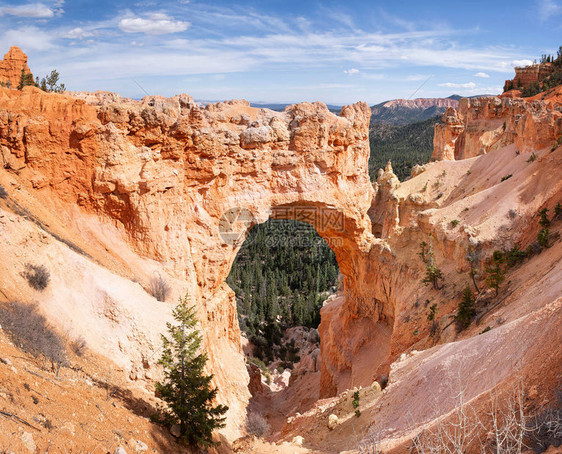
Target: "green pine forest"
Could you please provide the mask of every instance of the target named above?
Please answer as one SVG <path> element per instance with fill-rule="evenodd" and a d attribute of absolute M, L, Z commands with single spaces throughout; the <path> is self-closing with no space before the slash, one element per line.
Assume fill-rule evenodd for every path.
<path fill-rule="evenodd" d="M 440 115 L 419 122 L 399 126 L 381 123 L 370 125 L 370 147 L 369 172 L 372 181 L 376 181 L 376 174 L 379 168 L 384 168 L 389 160 L 392 162 L 393 171 L 402 182 L 410 176 L 412 167 L 417 164 L 424 164 L 429 162 L 433 148 L 434 125 L 440 122 Z"/>
<path fill-rule="evenodd" d="M 236 294 L 238 314 L 241 328 L 256 347 L 255 353 L 258 358 L 266 362 L 271 362 L 277 357 L 284 360 L 286 355 L 279 344 L 285 329 L 295 326 L 317 327 L 320 321 L 319 311 L 325 298 L 335 291 L 339 272 L 334 253 L 310 225 L 299 221 L 283 220 L 270 220 L 264 223 L 253 227 L 237 256 L 227 281 Z"/>
<path fill-rule="evenodd" d="M 318 327 L 320 320 L 320 309 L 324 300 L 336 291 L 339 271 L 334 253 L 310 225 L 298 221 L 284 220 L 271 220 L 253 227 L 235 259 L 227 282 L 235 292 L 241 329 L 255 346 L 255 356 L 266 363 L 279 359 L 286 362 L 285 367 L 290 367 L 290 363 L 299 360 L 290 349 L 283 345 L 281 340 L 285 330 L 293 326 Z M 401 181 L 409 177 L 411 168 L 416 164 L 424 164 L 430 160 L 433 138 L 433 125 L 439 121 L 438 116 L 420 122 L 401 126 L 381 124 L 371 125 L 370 132 L 371 153 L 369 163 L 369 171 L 372 180 L 376 180 L 376 172 L 391 160 L 395 172 Z"/>

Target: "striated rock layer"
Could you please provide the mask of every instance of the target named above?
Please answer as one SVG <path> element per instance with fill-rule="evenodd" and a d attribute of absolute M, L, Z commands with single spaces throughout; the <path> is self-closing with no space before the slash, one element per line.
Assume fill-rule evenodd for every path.
<path fill-rule="evenodd" d="M 541 63 L 539 64 L 535 64 L 522 67 L 518 67 L 514 68 L 516 74 L 513 80 L 506 80 L 504 87 L 507 88 L 523 88 L 542 81 L 554 72 L 554 66 L 550 63 Z"/>
<path fill-rule="evenodd" d="M 405 107 L 410 108 L 427 109 L 433 107 L 446 108 L 451 107 L 455 107 L 458 105 L 458 101 L 456 99 L 446 98 L 417 98 L 413 99 L 397 99 L 385 102 L 382 107 L 390 108 Z"/>

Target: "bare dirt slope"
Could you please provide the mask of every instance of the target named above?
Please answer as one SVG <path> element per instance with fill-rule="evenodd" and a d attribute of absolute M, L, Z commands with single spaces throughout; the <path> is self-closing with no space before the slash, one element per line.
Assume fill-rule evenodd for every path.
<path fill-rule="evenodd" d="M 41 362 L 26 354 L 10 343 L 8 338 L 0 330 L 0 451 L 25 454 L 38 452 L 69 453 L 99 453 L 112 452 L 121 446 L 131 453 L 191 452 L 179 445 L 167 431 L 150 422 L 149 417 L 154 411 L 155 399 L 140 388 L 132 386 L 115 365 L 110 364 L 107 359 L 98 357 L 89 352 L 84 358 L 72 357 L 72 368 L 62 368 L 58 375 L 44 368 Z"/>

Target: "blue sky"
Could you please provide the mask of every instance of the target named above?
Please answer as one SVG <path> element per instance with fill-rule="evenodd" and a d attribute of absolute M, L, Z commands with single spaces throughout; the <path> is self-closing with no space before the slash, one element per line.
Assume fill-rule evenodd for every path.
<path fill-rule="evenodd" d="M 488 1 L 344 1 L 271 0 L 267 1 L 154 1 L 60 0 L 37 2 L 4 2 L 0 1 L 0 52 L 6 52 L 11 45 L 19 45 L 29 56 L 30 66 L 35 75 L 43 75 L 56 67 L 69 90 L 108 90 L 139 99 L 147 93 L 170 96 L 179 93 L 188 93 L 196 99 L 213 100 L 243 98 L 256 102 L 275 102 L 320 101 L 340 105 L 362 100 L 372 104 L 395 98 L 448 96 L 454 93 L 468 95 L 500 92 L 505 79 L 513 77 L 513 64 L 522 64 L 545 53 L 554 53 L 562 43 L 562 0 Z"/>

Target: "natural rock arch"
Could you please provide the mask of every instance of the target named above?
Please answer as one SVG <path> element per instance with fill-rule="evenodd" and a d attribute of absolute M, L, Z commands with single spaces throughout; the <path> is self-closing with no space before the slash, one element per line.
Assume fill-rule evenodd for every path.
<path fill-rule="evenodd" d="M 112 93 L 79 93 L 72 96 L 48 94 L 29 86 L 21 92 L 0 89 L 3 101 L 1 145 L 5 162 L 38 188 L 43 188 L 58 199 L 108 219 L 124 232 L 140 254 L 157 260 L 170 274 L 185 282 L 185 290 L 201 307 L 200 317 L 210 361 L 223 401 L 228 402 L 236 425 L 248 394 L 246 386 L 248 378 L 241 353 L 234 295 L 225 282 L 239 246 L 222 240 L 219 221 L 225 212 L 237 207 L 250 211 L 259 223 L 271 216 L 298 219 L 295 209 L 313 210 L 318 216 L 311 222 L 321 236 L 339 240 L 332 245 L 345 280 L 346 296 L 337 308 L 337 323 L 324 325 L 322 348 L 323 395 L 330 395 L 356 381 L 350 372 L 352 359 L 382 320 L 387 328 L 393 325 L 392 291 L 378 295 L 379 279 L 387 279 L 385 269 L 373 269 L 372 255 L 389 254 L 382 241 L 373 238 L 369 214 L 374 190 L 368 175 L 370 109 L 364 102 L 344 107 L 338 117 L 320 103 L 291 105 L 283 112 L 252 108 L 244 100 L 200 107 L 186 94 L 167 99 L 154 96 L 139 101 L 125 100 Z M 359 320 L 363 328 L 353 331 L 359 338 L 350 335 L 350 328 Z M 336 325 L 344 330 L 338 334 L 333 331 Z M 380 338 L 384 350 L 389 340 Z"/>

